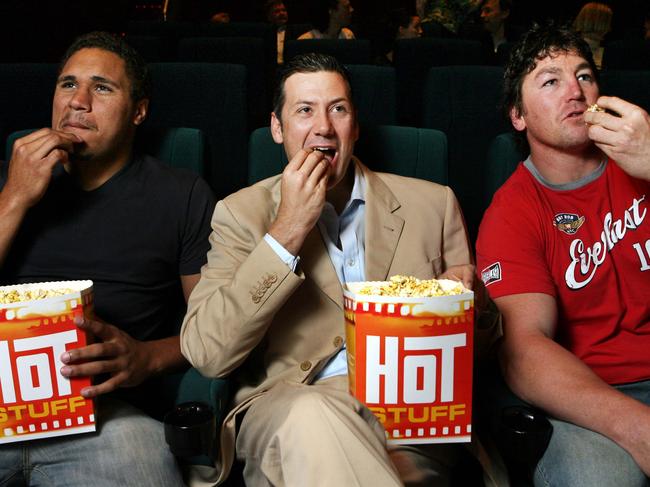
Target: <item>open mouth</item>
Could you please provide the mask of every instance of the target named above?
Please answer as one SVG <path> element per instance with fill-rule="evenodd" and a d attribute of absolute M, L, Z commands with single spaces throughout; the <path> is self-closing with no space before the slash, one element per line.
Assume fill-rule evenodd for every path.
<path fill-rule="evenodd" d="M 311 149 L 321 152 L 322 152 L 327 160 L 332 161 L 334 158 L 336 154 L 336 149 L 331 147 L 320 147 L 316 146 Z"/>

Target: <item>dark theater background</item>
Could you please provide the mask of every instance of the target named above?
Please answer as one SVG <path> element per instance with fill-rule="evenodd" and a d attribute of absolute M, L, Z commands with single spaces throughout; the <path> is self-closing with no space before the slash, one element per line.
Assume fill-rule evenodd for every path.
<path fill-rule="evenodd" d="M 24 0 L 19 2 L 0 2 L 0 62 L 50 62 L 58 60 L 64 49 L 76 35 L 93 30 L 107 30 L 117 32 L 127 32 L 130 21 L 162 19 L 163 1 L 151 0 L 147 2 L 130 0 L 93 1 L 85 0 L 49 1 Z M 263 20 L 262 6 L 265 0 L 184 0 L 168 0 L 170 10 L 176 9 L 186 19 L 198 20 L 206 19 L 211 11 L 221 8 L 229 11 L 233 22 L 251 22 Z M 515 21 L 524 26 L 532 20 L 550 17 L 562 19 L 572 19 L 586 1 L 568 0 L 515 0 L 512 14 Z M 409 6 L 410 2 L 402 0 L 351 0 L 355 11 L 353 17 L 353 29 L 359 38 L 373 38 L 379 30 L 378 23 L 385 14 L 397 6 Z M 615 0 L 607 2 L 614 10 L 614 29 L 610 37 L 617 39 L 640 35 L 643 19 L 642 11 L 648 8 L 648 0 Z M 310 0 L 286 0 L 291 23 L 307 23 L 310 6 Z"/>

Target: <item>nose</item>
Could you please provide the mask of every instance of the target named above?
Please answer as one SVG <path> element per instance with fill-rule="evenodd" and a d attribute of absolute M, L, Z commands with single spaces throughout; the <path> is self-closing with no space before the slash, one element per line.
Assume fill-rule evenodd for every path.
<path fill-rule="evenodd" d="M 326 137 L 331 136 L 333 127 L 330 119 L 328 111 L 322 111 L 316 118 L 314 124 L 314 131 L 315 135 Z"/>
<path fill-rule="evenodd" d="M 82 88 L 78 88 L 70 98 L 69 103 L 70 107 L 76 110 L 88 110 L 90 106 L 90 94 L 87 89 Z"/>
<path fill-rule="evenodd" d="M 568 84 L 567 89 L 567 95 L 570 100 L 577 100 L 584 101 L 585 97 L 583 88 L 579 81 L 575 78 L 571 78 Z"/>

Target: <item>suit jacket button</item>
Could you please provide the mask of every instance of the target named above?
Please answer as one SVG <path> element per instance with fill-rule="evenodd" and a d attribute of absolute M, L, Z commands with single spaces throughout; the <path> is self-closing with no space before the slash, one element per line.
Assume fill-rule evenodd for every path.
<path fill-rule="evenodd" d="M 339 347 L 343 344 L 343 338 L 340 336 L 336 336 L 333 341 L 334 346 L 338 348 Z"/>
<path fill-rule="evenodd" d="M 274 273 L 270 275 L 269 274 L 268 279 L 271 284 L 276 282 L 277 280 L 277 274 Z"/>
<path fill-rule="evenodd" d="M 261 297 L 256 295 L 253 295 L 252 297 L 252 301 L 256 304 L 260 302 L 261 301 Z"/>
<path fill-rule="evenodd" d="M 312 365 L 310 361 L 305 361 L 300 364 L 300 366 L 301 370 L 306 371 L 308 371 L 311 367 Z"/>

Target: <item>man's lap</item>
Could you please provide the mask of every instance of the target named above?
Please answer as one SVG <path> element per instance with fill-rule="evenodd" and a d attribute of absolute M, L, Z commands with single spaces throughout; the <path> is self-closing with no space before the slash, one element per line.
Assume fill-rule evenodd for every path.
<path fill-rule="evenodd" d="M 544 487 L 561 485 L 582 486 L 604 486 L 628 487 L 649 485 L 647 479 L 629 454 L 613 441 L 597 433 L 566 422 L 550 418 L 553 428 L 553 434 L 547 450 L 535 469 L 535 485 Z M 639 382 L 616 387 L 624 393 L 650 406 L 650 381 Z"/>
<path fill-rule="evenodd" d="M 121 485 L 182 485 L 182 479 L 174 458 L 165 444 L 162 424 L 123 402 L 102 398 L 97 409 L 98 432 L 94 433 L 17 443 L 0 446 L 0 486 L 10 478 L 24 477 L 31 480 L 32 485 L 54 486 L 54 485 L 99 487 Z"/>

